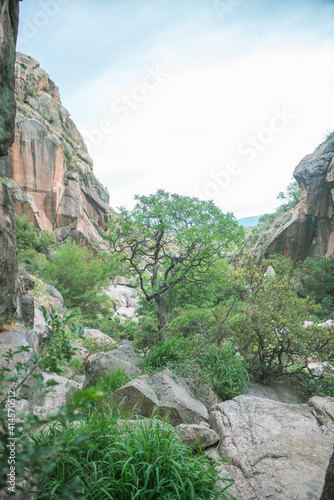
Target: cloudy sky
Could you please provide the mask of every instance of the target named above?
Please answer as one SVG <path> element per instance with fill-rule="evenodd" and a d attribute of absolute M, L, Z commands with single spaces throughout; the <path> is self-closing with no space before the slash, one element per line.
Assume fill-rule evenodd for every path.
<path fill-rule="evenodd" d="M 60 88 L 62 101 L 85 138 L 93 159 L 95 174 L 109 190 L 111 205 L 132 207 L 134 194 L 149 194 L 160 188 L 204 199 L 211 199 L 225 211 L 233 211 L 238 218 L 272 211 L 280 203 L 275 197 L 291 180 L 294 168 L 303 157 L 314 149 L 334 127 L 334 1 L 308 0 L 28 0 L 22 0 L 18 50 L 36 58 Z"/>

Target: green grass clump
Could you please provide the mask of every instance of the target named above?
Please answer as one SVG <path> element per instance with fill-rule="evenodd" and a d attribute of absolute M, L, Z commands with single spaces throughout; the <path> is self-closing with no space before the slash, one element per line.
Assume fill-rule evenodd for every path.
<path fill-rule="evenodd" d="M 109 411 L 103 414 L 95 412 L 90 417 L 87 422 L 68 429 L 62 434 L 62 440 L 66 440 L 67 448 L 54 459 L 54 470 L 40 486 L 37 498 L 39 500 L 66 498 L 66 488 L 78 500 L 84 499 L 95 500 L 159 500 L 198 500 L 225 499 L 229 498 L 226 490 L 233 481 L 219 477 L 219 464 L 207 459 L 200 451 L 198 455 L 183 443 L 170 426 L 156 418 L 149 421 L 142 421 L 138 419 L 135 423 L 119 422 L 120 418 Z M 53 440 L 57 438 L 57 430 L 54 435 L 50 432 L 35 439 L 38 445 L 54 445 Z M 78 445 L 78 436 L 90 436 Z M 218 486 L 217 481 L 223 481 L 223 486 Z"/>

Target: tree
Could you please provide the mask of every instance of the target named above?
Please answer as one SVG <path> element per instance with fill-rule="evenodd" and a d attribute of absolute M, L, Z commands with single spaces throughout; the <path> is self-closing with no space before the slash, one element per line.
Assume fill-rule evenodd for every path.
<path fill-rule="evenodd" d="M 68 242 L 58 247 L 52 257 L 52 261 L 47 263 L 42 278 L 50 281 L 63 295 L 66 306 L 72 308 L 79 307 L 86 318 L 89 319 L 95 318 L 98 312 L 108 312 L 111 306 L 108 296 L 103 292 L 103 287 L 107 285 L 109 280 L 109 275 L 106 262 L 102 259 L 98 257 L 94 258 L 92 253 L 85 247 L 81 248 L 73 242 Z"/>
<path fill-rule="evenodd" d="M 286 210 L 285 211 L 289 210 L 299 203 L 301 199 L 299 190 L 298 185 L 296 181 L 293 181 L 288 185 L 286 189 L 286 193 L 282 192 L 278 194 L 277 198 L 281 200 L 286 200 L 286 203 L 279 208 Z"/>
<path fill-rule="evenodd" d="M 206 278 L 213 265 L 242 240 L 243 230 L 230 213 L 224 214 L 214 203 L 175 194 L 171 194 L 163 190 L 159 190 L 154 194 L 147 196 L 135 196 L 136 204 L 133 210 L 129 211 L 122 207 L 119 216 L 110 223 L 110 240 L 113 253 L 121 254 L 123 261 L 127 263 L 128 270 L 138 277 L 140 287 L 147 301 L 156 302 L 159 333 L 159 339 L 163 336 L 167 324 L 166 309 L 168 297 L 172 289 L 179 283 L 191 283 L 195 286 L 200 286 Z"/>
<path fill-rule="evenodd" d="M 334 344 L 334 329 L 327 330 L 316 325 L 312 324 L 305 326 L 304 322 L 309 319 L 315 307 L 309 300 L 298 297 L 293 287 L 293 281 L 289 275 L 279 273 L 272 277 L 265 271 L 264 267 L 258 269 L 254 264 L 252 278 L 249 285 L 248 296 L 242 309 L 231 322 L 231 330 L 235 344 L 239 347 L 240 352 L 248 363 L 249 371 L 267 385 L 277 378 L 296 375 L 305 371 L 312 358 L 327 362 L 333 352 Z M 282 270 L 282 262 L 277 261 L 279 266 L 279 271 Z M 271 263 L 276 264 L 267 260 L 266 267 Z M 248 270 L 252 271 L 251 265 Z"/>

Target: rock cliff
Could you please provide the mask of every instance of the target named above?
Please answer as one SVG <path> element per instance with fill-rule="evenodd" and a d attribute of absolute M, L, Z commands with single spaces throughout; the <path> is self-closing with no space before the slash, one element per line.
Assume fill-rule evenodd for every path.
<path fill-rule="evenodd" d="M 294 176 L 298 183 L 302 201 L 286 215 L 282 224 L 274 223 L 258 243 L 256 250 L 258 254 L 267 257 L 277 252 L 289 257 L 295 262 L 302 260 L 309 256 L 328 256 L 334 254 L 334 132 L 311 154 L 307 155 L 299 164 L 294 171 Z"/>
<path fill-rule="evenodd" d="M 0 160 L 0 176 L 10 179 L 9 184 L 15 195 L 15 211 L 20 215 L 26 214 L 30 221 L 39 229 L 54 231 L 59 241 L 70 237 L 80 244 L 86 244 L 97 249 L 102 242 L 101 235 L 112 212 L 109 206 L 109 194 L 93 174 L 93 164 L 83 139 L 70 117 L 69 113 L 62 105 L 58 88 L 34 58 L 18 53 L 15 66 L 16 76 L 16 93 L 17 107 L 15 133 L 15 139 L 7 157 Z"/>
<path fill-rule="evenodd" d="M 13 141 L 14 135 L 15 109 L 15 98 L 14 94 L 15 76 L 14 70 L 15 60 L 15 51 L 18 23 L 18 0 L 3 0 L 0 5 L 0 157 L 6 154 Z M 16 312 L 19 285 L 18 280 L 18 266 L 16 257 L 17 249 L 14 223 L 9 188 L 0 181 L 0 329 L 5 320 L 10 318 Z"/>

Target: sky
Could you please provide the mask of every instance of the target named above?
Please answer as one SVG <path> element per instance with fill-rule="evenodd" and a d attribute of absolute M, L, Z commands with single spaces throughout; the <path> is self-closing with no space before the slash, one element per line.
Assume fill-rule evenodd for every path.
<path fill-rule="evenodd" d="M 147 195 L 161 189 L 214 202 L 225 212 L 232 212 L 239 218 L 271 212 L 281 203 L 276 196 L 291 182 L 294 169 L 304 156 L 311 153 L 334 128 L 334 0 L 23 0 L 20 4 L 20 24 L 17 50 L 36 58 L 60 88 L 61 99 L 85 139 L 94 164 L 95 175 L 109 189 L 111 206 L 133 208 L 135 194 Z"/>

